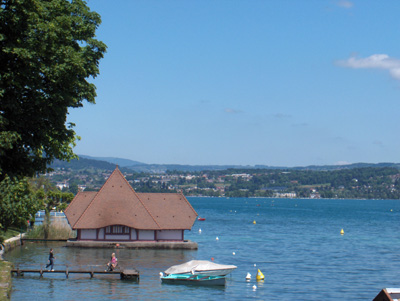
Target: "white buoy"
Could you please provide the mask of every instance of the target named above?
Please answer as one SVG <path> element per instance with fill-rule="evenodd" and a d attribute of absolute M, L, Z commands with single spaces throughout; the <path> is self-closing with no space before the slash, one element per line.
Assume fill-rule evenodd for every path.
<path fill-rule="evenodd" d="M 257 288 L 257 286 L 255 285 L 253 285 L 253 290 L 256 290 Z"/>
<path fill-rule="evenodd" d="M 254 264 L 254 267 L 256 267 L 256 264 Z"/>
<path fill-rule="evenodd" d="M 235 252 L 231 253 L 234 255 L 235 255 Z"/>
<path fill-rule="evenodd" d="M 216 237 L 217 242 L 219 239 L 219 237 Z"/>
<path fill-rule="evenodd" d="M 251 274 L 249 273 L 247 273 L 246 278 L 246 280 L 250 280 L 251 278 Z"/>
<path fill-rule="evenodd" d="M 199 232 L 200 234 L 202 231 L 200 227 Z"/>

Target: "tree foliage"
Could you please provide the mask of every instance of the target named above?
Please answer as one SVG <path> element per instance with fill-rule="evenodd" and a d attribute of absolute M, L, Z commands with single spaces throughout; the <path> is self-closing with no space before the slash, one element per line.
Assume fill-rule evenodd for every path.
<path fill-rule="evenodd" d="M 74 123 L 66 124 L 69 109 L 81 107 L 85 100 L 94 104 L 96 95 L 95 86 L 90 80 L 99 74 L 99 61 L 105 53 L 106 46 L 95 38 L 95 32 L 101 22 L 100 16 L 95 12 L 90 11 L 85 2 L 81 0 L 0 0 L 0 173 L 0 179 L 10 176 L 31 176 L 38 172 L 44 172 L 47 165 L 55 159 L 68 160 L 74 157 L 72 148 L 78 137 L 73 129 Z"/>
<path fill-rule="evenodd" d="M 74 197 L 74 194 L 67 192 L 62 192 L 57 189 L 47 178 L 42 177 L 38 177 L 31 180 L 31 184 L 33 188 L 36 199 L 39 200 L 41 205 L 40 208 L 45 210 L 44 233 L 44 238 L 47 239 L 49 235 L 49 227 L 51 222 L 50 215 L 51 209 L 55 208 L 58 210 L 64 210 Z"/>
<path fill-rule="evenodd" d="M 27 220 L 31 220 L 43 204 L 36 198 L 34 193 L 32 193 L 29 183 L 24 179 L 20 180 L 6 176 L 4 180 L 0 182 L 0 227 L 6 230 L 9 226 L 19 227 L 26 226 Z"/>

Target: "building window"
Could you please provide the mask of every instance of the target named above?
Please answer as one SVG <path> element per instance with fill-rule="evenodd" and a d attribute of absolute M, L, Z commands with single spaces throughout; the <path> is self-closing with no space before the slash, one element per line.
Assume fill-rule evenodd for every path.
<path fill-rule="evenodd" d="M 108 234 L 129 234 L 130 232 L 130 228 L 125 226 L 115 225 L 113 226 L 107 226 L 105 229 L 105 233 Z"/>
<path fill-rule="evenodd" d="M 118 234 L 123 233 L 123 226 L 113 226 L 113 232 L 114 234 Z"/>

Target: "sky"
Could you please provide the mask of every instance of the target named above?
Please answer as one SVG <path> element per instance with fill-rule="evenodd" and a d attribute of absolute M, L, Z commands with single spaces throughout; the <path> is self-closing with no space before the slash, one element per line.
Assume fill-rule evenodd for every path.
<path fill-rule="evenodd" d="M 170 0 L 166 1 L 142 0 L 88 0 L 88 6 L 102 16 L 102 23 L 97 32 L 97 38 L 108 46 L 107 53 L 100 63 L 100 75 L 92 81 L 97 87 L 96 105 L 85 103 L 83 108 L 70 110 L 68 121 L 76 124 L 75 131 L 81 138 L 74 150 L 78 154 L 93 156 L 125 158 L 150 164 L 233 165 L 303 166 L 359 163 L 400 162 L 400 41 L 400 1 L 337 0 Z"/>

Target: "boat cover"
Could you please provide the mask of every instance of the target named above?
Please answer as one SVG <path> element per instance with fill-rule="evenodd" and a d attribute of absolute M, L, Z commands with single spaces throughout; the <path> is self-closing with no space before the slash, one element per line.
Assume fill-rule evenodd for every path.
<path fill-rule="evenodd" d="M 190 273 L 193 271 L 210 271 L 236 269 L 237 267 L 233 265 L 229 265 L 217 264 L 209 261 L 203 260 L 194 260 L 178 265 L 176 265 L 172 266 L 166 270 L 165 271 L 166 274 L 175 274 Z"/>

